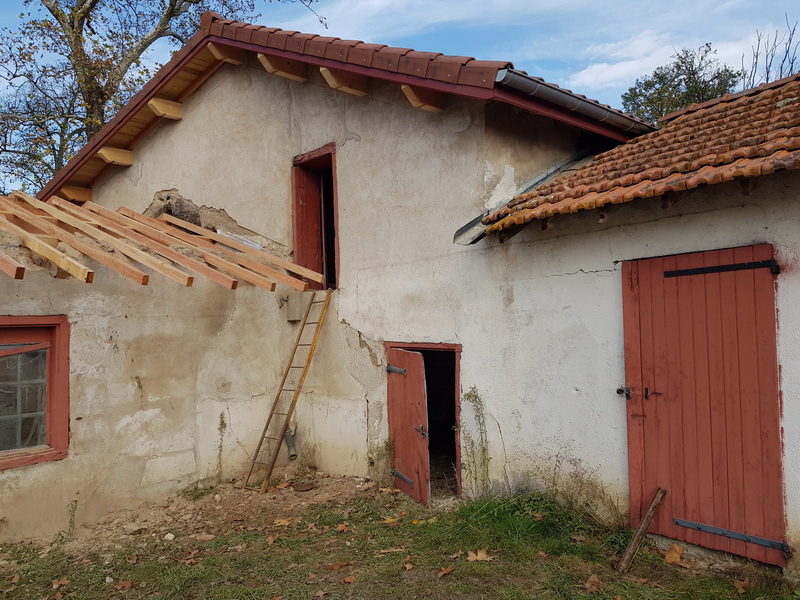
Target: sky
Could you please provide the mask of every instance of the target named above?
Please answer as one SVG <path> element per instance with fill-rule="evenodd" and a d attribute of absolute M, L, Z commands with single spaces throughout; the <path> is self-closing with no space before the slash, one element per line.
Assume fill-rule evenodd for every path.
<path fill-rule="evenodd" d="M 313 13 L 298 2 L 257 0 L 258 24 L 337 37 L 492 60 L 511 61 L 517 69 L 621 109 L 621 95 L 640 77 L 667 63 L 676 51 L 710 42 L 721 61 L 740 69 L 743 53 L 750 57 L 757 32 L 774 35 L 776 30 L 786 31 L 786 16 L 793 25 L 800 17 L 800 0 L 614 0 L 343 0 L 317 0 L 312 8 L 326 19 L 327 30 Z M 23 0 L 0 0 L 0 25 L 14 28 Z"/>

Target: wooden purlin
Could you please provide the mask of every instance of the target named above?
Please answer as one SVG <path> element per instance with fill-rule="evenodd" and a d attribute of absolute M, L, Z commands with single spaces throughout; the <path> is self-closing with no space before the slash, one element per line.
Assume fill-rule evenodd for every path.
<path fill-rule="evenodd" d="M 101 214 L 57 200 L 53 200 L 54 205 L 77 217 L 88 219 L 94 219 L 98 226 L 114 235 L 131 240 L 148 247 L 165 258 L 196 272 L 229 289 L 236 289 L 239 281 L 209 267 L 205 264 L 168 247 L 151 238 L 131 230 L 126 230 L 124 225 L 115 222 Z"/>
<path fill-rule="evenodd" d="M 52 222 L 45 220 L 51 217 L 31 207 L 27 210 L 22 206 L 15 204 L 6 198 L 0 196 L 0 208 L 9 212 L 22 221 L 26 222 L 52 236 L 69 246 L 141 285 L 147 285 L 149 281 L 149 275 L 103 250 L 79 239 L 74 235 L 56 226 Z"/>
<path fill-rule="evenodd" d="M 195 277 L 175 267 L 180 266 L 231 290 L 236 289 L 240 279 L 270 292 L 274 290 L 277 281 L 304 292 L 309 284 L 300 277 L 318 281 L 322 275 L 236 241 L 173 217 L 154 219 L 121 207 L 115 212 L 87 200 L 82 206 L 54 197 L 47 203 L 21 192 L 13 192 L 10 197 L 0 196 L 0 229 L 14 233 L 22 240 L 22 244 L 71 275 L 88 283 L 92 281 L 95 272 L 54 247 L 59 242 L 91 258 L 141 285 L 148 285 L 150 275 L 112 253 L 116 252 L 186 286 L 192 286 Z M 22 264 L 8 256 L 0 253 L 0 272 L 16 279 L 23 279 L 26 269 Z M 194 258 L 181 252 L 179 248 L 186 248 L 200 255 L 202 259 Z M 89 241 L 78 237 L 76 233 L 88 236 Z M 104 249 L 93 242 L 105 245 L 113 250 Z"/>
<path fill-rule="evenodd" d="M 301 291 L 305 291 L 309 288 L 307 283 L 289 275 L 247 258 L 240 252 L 236 252 L 214 242 L 208 237 L 198 234 L 190 234 L 177 227 L 172 227 L 162 219 L 154 219 L 125 208 L 119 208 L 119 213 L 137 222 L 177 239 L 170 243 L 187 243 L 201 253 L 212 264 L 220 262 L 226 265 L 225 261 L 231 261 L 239 265 L 270 279 L 281 282 Z M 216 254 L 203 250 L 212 250 L 225 254 L 225 260 Z M 272 258 L 276 258 L 261 252 L 257 252 L 248 256 L 256 256 L 260 254 Z M 250 281 L 245 274 L 242 279 Z M 184 222 L 187 226 L 192 224 Z"/>
<path fill-rule="evenodd" d="M 187 287 L 192 285 L 194 278 L 167 263 L 152 256 L 146 252 L 136 247 L 128 240 L 115 237 L 99 229 L 91 223 L 68 213 L 51 204 L 47 204 L 26 194 L 19 192 L 13 192 L 12 197 L 20 198 L 32 206 L 40 209 L 59 221 L 75 228 L 98 241 L 110 245 L 116 250 L 134 260 L 141 263 Z"/>

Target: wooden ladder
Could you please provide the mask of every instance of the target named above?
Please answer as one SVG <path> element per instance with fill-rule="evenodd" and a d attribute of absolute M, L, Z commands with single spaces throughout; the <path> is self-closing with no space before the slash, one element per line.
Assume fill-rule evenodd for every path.
<path fill-rule="evenodd" d="M 260 439 L 244 481 L 246 487 L 257 465 L 266 467 L 266 473 L 259 492 L 265 493 L 287 430 L 299 398 L 316 349 L 320 333 L 330 301 L 332 290 L 313 291 L 303 316 L 300 329 L 291 351 L 287 365 L 284 371 L 278 391 L 275 397 Z M 259 457 L 265 444 L 270 448 L 264 448 L 269 457 L 267 462 L 259 461 Z M 301 368 L 300 377 L 295 382 L 289 375 Z M 313 337 L 310 341 L 306 333 L 313 327 L 314 329 Z M 312 317 L 315 307 L 322 305 L 318 315 Z M 303 359 L 303 351 L 297 352 L 301 347 L 308 350 Z M 323 299 L 318 297 L 324 293 Z M 297 365 L 296 358 L 301 363 Z"/>

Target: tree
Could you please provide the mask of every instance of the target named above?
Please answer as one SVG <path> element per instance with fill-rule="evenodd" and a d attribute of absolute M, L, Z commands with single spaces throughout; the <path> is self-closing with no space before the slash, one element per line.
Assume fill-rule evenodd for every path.
<path fill-rule="evenodd" d="M 751 47 L 752 53 L 749 67 L 746 67 L 746 55 L 742 56 L 743 83 L 742 88 L 746 89 L 794 74 L 798 69 L 798 62 L 797 53 L 800 42 L 795 40 L 798 23 L 790 24 L 787 14 L 785 15 L 786 27 L 785 31 L 775 30 L 773 37 L 756 30 L 756 44 Z"/>
<path fill-rule="evenodd" d="M 200 16 L 205 10 L 214 10 L 230 18 L 250 20 L 255 18 L 255 0 L 24 0 L 26 12 L 20 15 L 22 22 L 18 29 L 0 28 L 0 80 L 6 81 L 5 91 L 0 94 L 0 175 L 4 189 L 11 183 L 35 190 L 40 189 L 71 157 L 153 74 L 147 64 L 148 52 L 156 41 L 166 38 L 178 46 L 183 43 L 199 28 Z M 298 1 L 308 7 L 317 0 L 283 0 Z"/>
<path fill-rule="evenodd" d="M 742 79 L 743 72 L 720 64 L 709 42 L 695 50 L 684 49 L 672 56 L 673 60 L 670 64 L 659 67 L 650 75 L 637 79 L 634 85 L 622 95 L 623 109 L 635 116 L 656 124 L 664 115 L 694 103 L 703 102 L 733 91 Z"/>

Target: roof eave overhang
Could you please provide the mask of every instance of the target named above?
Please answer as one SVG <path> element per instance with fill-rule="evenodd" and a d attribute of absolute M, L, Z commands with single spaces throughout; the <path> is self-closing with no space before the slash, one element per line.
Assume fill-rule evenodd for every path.
<path fill-rule="evenodd" d="M 206 48 L 209 42 L 256 53 L 294 60 L 318 67 L 325 67 L 389 82 L 408 85 L 485 102 L 497 101 L 618 141 L 623 142 L 643 133 L 630 125 L 626 116 L 621 123 L 607 119 L 609 115 L 625 116 L 610 109 L 592 115 L 587 114 L 591 108 L 603 109 L 599 104 L 586 100 L 577 104 L 588 109 L 581 111 L 573 109 L 576 97 L 572 94 L 562 95 L 567 102 L 556 104 L 551 101 L 558 95 L 551 95 L 545 100 L 511 84 L 523 81 L 513 69 L 500 69 L 494 87 L 482 87 L 445 82 L 367 67 L 263 46 L 208 34 L 206 30 L 201 30 L 127 103 L 50 181 L 36 196 L 46 200 L 64 186 L 126 123 L 128 118 L 136 114 L 198 54 Z M 598 114 L 602 116 L 602 121 L 595 118 Z"/>

